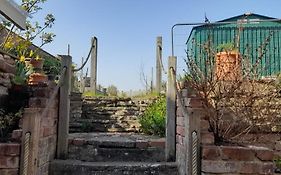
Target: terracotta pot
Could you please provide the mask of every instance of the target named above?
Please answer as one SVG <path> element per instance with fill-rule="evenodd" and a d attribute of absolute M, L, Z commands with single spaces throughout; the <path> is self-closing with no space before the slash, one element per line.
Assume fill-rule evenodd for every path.
<path fill-rule="evenodd" d="M 33 68 L 42 70 L 43 68 L 43 66 L 44 60 L 41 59 L 39 60 L 32 59 L 31 58 L 30 63 L 33 67 Z"/>
<path fill-rule="evenodd" d="M 47 83 L 48 79 L 46 75 L 39 73 L 32 73 L 29 77 L 28 84 L 31 85 L 47 85 Z"/>
<path fill-rule="evenodd" d="M 242 74 L 241 57 L 239 53 L 237 52 L 218 52 L 216 56 L 216 68 L 215 72 L 216 78 L 217 80 L 221 80 L 232 81 L 237 80 L 242 78 Z"/>

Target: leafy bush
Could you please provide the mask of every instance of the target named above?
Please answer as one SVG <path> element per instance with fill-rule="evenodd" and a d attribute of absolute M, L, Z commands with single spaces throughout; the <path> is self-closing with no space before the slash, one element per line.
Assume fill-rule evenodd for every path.
<path fill-rule="evenodd" d="M 144 113 L 141 117 L 140 119 L 141 129 L 144 133 L 149 134 L 163 136 L 165 136 L 165 132 L 166 116 L 166 99 L 164 96 L 160 96 L 156 101 L 156 102 L 152 104 L 146 109 Z"/>
<path fill-rule="evenodd" d="M 23 114 L 23 111 L 21 110 L 18 112 L 14 114 L 15 113 L 8 113 L 4 111 L 6 110 L 0 109 L 0 138 L 7 138 L 12 131 L 18 127 L 18 123 Z"/>

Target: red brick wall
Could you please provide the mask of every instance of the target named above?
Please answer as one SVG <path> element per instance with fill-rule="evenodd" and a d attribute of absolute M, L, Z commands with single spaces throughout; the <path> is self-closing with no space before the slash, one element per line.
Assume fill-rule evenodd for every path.
<path fill-rule="evenodd" d="M 248 135 L 249 144 L 251 143 L 250 140 L 254 141 L 260 140 L 260 143 L 254 142 L 256 146 L 241 147 L 239 146 L 218 146 L 214 145 L 214 139 L 213 134 L 209 130 L 209 123 L 207 118 L 205 117 L 202 102 L 193 92 L 186 89 L 182 89 L 180 93 L 181 93 L 186 109 L 190 111 L 191 110 L 199 112 L 200 114 L 189 113 L 188 116 L 191 117 L 201 117 L 200 123 L 201 133 L 201 170 L 204 175 L 214 175 L 219 174 L 230 175 L 237 174 L 235 175 L 246 174 L 253 174 L 257 175 L 262 174 L 273 174 L 273 163 L 274 151 L 272 151 L 272 147 L 276 150 L 281 150 L 281 141 L 280 136 L 275 135 L 273 136 L 267 135 L 267 139 L 261 139 L 263 134 L 258 135 L 256 134 L 252 135 Z M 176 156 L 179 167 L 180 174 L 183 175 L 185 174 L 186 164 L 185 125 L 184 118 L 179 103 L 179 98 L 177 101 L 177 117 L 176 140 Z M 258 146 L 267 146 L 265 147 L 256 147 Z"/>
<path fill-rule="evenodd" d="M 49 163 L 54 159 L 56 151 L 57 135 L 57 131 L 58 109 L 58 100 L 56 99 L 50 107 L 46 116 L 41 116 L 40 131 L 39 147 L 38 156 L 38 170 L 37 174 L 40 175 L 48 175 Z M 53 85 L 48 86 L 50 87 L 42 88 L 35 88 L 34 91 L 33 96 L 34 97 L 30 98 L 29 105 L 30 108 L 42 108 L 42 112 L 46 106 L 48 102 L 48 100 L 53 92 L 53 90 L 52 86 L 55 86 Z"/>
<path fill-rule="evenodd" d="M 20 144 L 16 143 L 0 143 L 0 174 L 3 175 L 17 175 L 19 171 L 19 168 Z"/>
<path fill-rule="evenodd" d="M 222 146 L 206 145 L 202 145 L 202 171 L 205 175 L 224 174 L 253 174 L 257 175 L 268 174 L 273 174 L 273 162 L 272 162 L 274 154 L 272 150 L 262 147 L 250 147 L 228 146 Z"/>

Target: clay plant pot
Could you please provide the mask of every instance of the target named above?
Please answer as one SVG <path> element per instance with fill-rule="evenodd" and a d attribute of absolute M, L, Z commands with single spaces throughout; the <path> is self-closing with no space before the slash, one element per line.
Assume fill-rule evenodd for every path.
<path fill-rule="evenodd" d="M 31 85 L 43 85 L 43 86 L 47 85 L 48 77 L 45 75 L 41 73 L 32 73 L 29 77 L 28 84 Z"/>
<path fill-rule="evenodd" d="M 42 70 L 43 69 L 43 65 L 44 61 L 43 59 L 35 60 L 37 59 L 32 59 L 31 58 L 30 63 L 33 67 L 35 69 Z"/>
<path fill-rule="evenodd" d="M 237 52 L 231 51 L 233 52 L 221 52 L 217 53 L 216 58 L 216 68 L 215 73 L 217 81 L 218 80 L 231 81 L 238 80 L 242 78 L 242 74 L 241 57 L 239 53 Z"/>

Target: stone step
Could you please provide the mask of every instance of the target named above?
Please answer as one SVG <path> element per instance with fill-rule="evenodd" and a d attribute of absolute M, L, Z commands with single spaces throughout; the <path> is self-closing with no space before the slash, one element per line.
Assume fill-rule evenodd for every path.
<path fill-rule="evenodd" d="M 86 161 L 106 161 L 104 162 L 113 161 L 136 161 L 153 162 L 157 162 L 164 161 L 165 157 L 165 138 L 160 138 L 156 136 L 149 136 L 138 134 L 116 133 L 74 133 L 69 135 L 69 158 L 74 159 Z"/>
<path fill-rule="evenodd" d="M 146 148 L 142 149 L 136 148 L 104 148 L 96 147 L 96 148 L 92 145 L 78 146 L 70 145 L 69 147 L 69 151 L 68 158 L 78 160 L 90 162 L 122 162 L 126 161 L 139 162 L 160 162 L 165 160 L 165 153 L 164 149 L 158 148 Z"/>
<path fill-rule="evenodd" d="M 179 175 L 176 163 L 158 162 L 160 163 L 140 162 L 85 162 L 73 160 L 55 160 L 51 162 L 50 171 L 50 175 L 78 175 L 76 174 L 83 175 Z"/>

